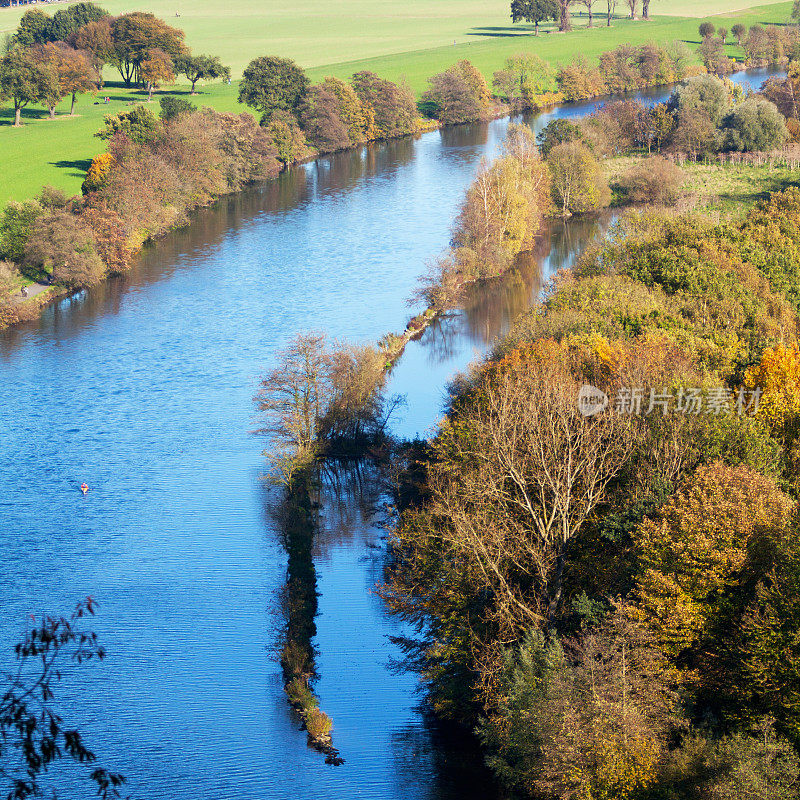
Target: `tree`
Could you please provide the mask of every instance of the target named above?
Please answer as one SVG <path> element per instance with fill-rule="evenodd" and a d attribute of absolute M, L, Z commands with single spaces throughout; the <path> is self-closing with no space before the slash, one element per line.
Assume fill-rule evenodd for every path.
<path fill-rule="evenodd" d="M 575 213 L 583 213 L 607 206 L 611 198 L 607 180 L 599 163 L 585 145 L 579 142 L 569 142 L 555 146 L 549 153 L 547 161 L 552 177 L 553 200 L 560 209 L 562 216 L 566 218 Z"/>
<path fill-rule="evenodd" d="M 308 139 L 320 152 L 325 153 L 347 148 L 350 144 L 349 130 L 339 115 L 337 98 L 325 88 L 313 85 L 307 92 L 298 110 L 298 119 Z"/>
<path fill-rule="evenodd" d="M 103 19 L 88 23 L 77 30 L 70 38 L 69 43 L 78 50 L 90 53 L 92 58 L 93 64 L 98 73 L 101 86 L 102 84 L 102 70 L 104 66 L 112 61 L 114 49 L 111 30 L 111 23 L 108 17 Z"/>
<path fill-rule="evenodd" d="M 722 130 L 724 138 L 724 147 L 729 150 L 742 151 L 767 151 L 783 146 L 789 137 L 784 117 L 773 103 L 764 98 L 750 97 L 739 104 L 723 120 Z"/>
<path fill-rule="evenodd" d="M 593 26 L 593 17 L 592 8 L 594 0 L 579 0 L 580 4 L 586 7 L 588 14 L 588 23 L 587 27 L 592 28 Z"/>
<path fill-rule="evenodd" d="M 732 26 L 731 31 L 732 35 L 736 36 L 737 45 L 741 45 L 743 36 L 746 34 L 747 30 L 745 26 L 741 23 L 737 23 Z"/>
<path fill-rule="evenodd" d="M 759 25 L 752 25 L 749 30 L 744 45 L 749 64 L 753 66 L 762 66 L 767 64 L 770 60 L 771 50 L 769 38 L 764 28 Z"/>
<path fill-rule="evenodd" d="M 721 40 L 723 44 L 725 44 L 729 32 L 727 28 L 723 27 L 719 27 L 717 30 L 717 34 Z"/>
<path fill-rule="evenodd" d="M 540 132 L 537 136 L 537 144 L 543 157 L 547 157 L 550 151 L 556 146 L 565 142 L 582 141 L 583 137 L 582 131 L 575 123 L 563 118 L 557 118 L 550 121 Z"/>
<path fill-rule="evenodd" d="M 267 121 L 274 112 L 279 110 L 294 113 L 304 98 L 310 84 L 309 80 L 304 71 L 292 60 L 275 56 L 264 56 L 251 61 L 243 73 L 238 96 L 239 101 L 257 109 Z"/>
<path fill-rule="evenodd" d="M 17 47 L 10 50 L 0 60 L 0 98 L 13 101 L 15 114 L 14 127 L 21 126 L 21 110 L 30 103 L 43 102 L 59 93 L 57 74 L 51 67 L 40 64 L 31 50 Z"/>
<path fill-rule="evenodd" d="M 80 764 L 94 764 L 96 755 L 87 748 L 79 731 L 69 728 L 53 706 L 55 688 L 60 679 L 64 661 L 79 666 L 89 661 L 104 659 L 105 652 L 98 642 L 96 635 L 83 627 L 84 618 L 95 613 L 95 603 L 90 598 L 78 605 L 70 617 L 45 617 L 34 621 L 14 649 L 16 666 L 8 672 L 0 673 L 1 690 L 0 701 L 0 776 L 14 787 L 7 800 L 22 800 L 45 795 L 40 778 L 59 760 L 66 758 Z M 101 767 L 94 767 L 88 775 L 101 798 L 118 797 L 124 778 Z"/>
<path fill-rule="evenodd" d="M 205 81 L 218 79 L 227 80 L 230 76 L 230 68 L 223 65 L 219 57 L 206 55 L 180 55 L 175 60 L 174 66 L 177 74 L 185 76 L 191 82 L 191 94 L 195 94 L 196 83 L 201 80 Z"/>
<path fill-rule="evenodd" d="M 141 63 L 139 69 L 141 79 L 146 83 L 148 94 L 148 102 L 152 101 L 152 94 L 154 89 L 163 83 L 171 83 L 175 81 L 172 58 L 162 50 L 156 48 L 148 51 Z"/>
<path fill-rule="evenodd" d="M 794 1 L 791 13 L 791 19 L 796 21 L 800 21 L 800 3 L 798 0 L 794 0 Z"/>
<path fill-rule="evenodd" d="M 53 70 L 57 76 L 58 90 L 52 97 L 46 99 L 51 118 L 54 116 L 55 106 L 62 98 L 71 95 L 70 116 L 74 116 L 74 110 L 77 94 L 94 90 L 99 80 L 99 76 L 94 68 L 91 55 L 84 51 L 76 50 L 62 42 L 52 42 L 34 48 L 34 52 L 42 64 L 47 66 Z"/>
<path fill-rule="evenodd" d="M 707 37 L 702 41 L 698 50 L 704 65 L 709 73 L 719 76 L 723 76 L 732 71 L 733 65 L 732 61 L 726 56 L 723 42 L 720 38 L 712 37 Z"/>
<path fill-rule="evenodd" d="M 559 19 L 559 8 L 557 0 L 512 0 L 511 7 L 511 12 L 512 22 L 526 21 L 534 24 L 534 33 L 538 36 L 538 28 L 540 23 Z"/>
<path fill-rule="evenodd" d="M 26 10 L 21 19 L 18 28 L 13 38 L 13 43 L 26 47 L 51 41 L 52 18 L 40 9 Z"/>
<path fill-rule="evenodd" d="M 374 118 L 370 109 L 365 109 L 354 89 L 348 84 L 340 79 L 329 76 L 323 80 L 321 86 L 335 96 L 337 103 L 338 115 L 347 127 L 351 144 L 359 144 L 367 140 L 374 125 Z"/>
<path fill-rule="evenodd" d="M 729 110 L 731 105 L 731 95 L 724 82 L 715 76 L 707 75 L 700 75 L 690 79 L 679 86 L 672 95 L 669 101 L 669 109 L 680 113 L 692 111 L 699 111 L 705 113 L 714 125 L 718 125 Z"/>
<path fill-rule="evenodd" d="M 614 13 L 617 4 L 617 0 L 607 0 L 607 14 L 606 12 L 607 27 L 610 27 L 611 25 Z"/>
<path fill-rule="evenodd" d="M 456 69 L 451 69 L 428 78 L 430 86 L 423 94 L 421 98 L 423 104 L 429 107 L 426 113 L 443 123 L 449 125 L 475 121 L 481 119 L 484 113 L 480 106 L 469 85 L 461 74 Z"/>
<path fill-rule="evenodd" d="M 650 0 L 642 0 L 642 19 L 649 20 L 649 10 Z"/>
<path fill-rule="evenodd" d="M 639 0 L 626 0 L 626 4 L 629 9 L 629 18 L 633 20 L 636 18 L 636 7 Z"/>
<path fill-rule="evenodd" d="M 701 23 L 698 29 L 700 35 L 702 39 L 705 39 L 711 37 L 715 34 L 716 29 L 714 24 L 706 21 L 706 22 Z"/>
<path fill-rule="evenodd" d="M 493 86 L 509 104 L 514 111 L 524 111 L 535 107 L 536 103 L 535 97 L 554 88 L 554 74 L 552 68 L 537 54 L 524 53 L 507 58 L 504 69 L 495 72 L 493 78 Z"/>
<path fill-rule="evenodd" d="M 170 26 L 150 13 L 133 12 L 116 18 L 111 23 L 111 35 L 113 46 L 112 61 L 118 69 L 126 86 L 130 86 L 134 80 L 141 81 L 140 68 L 142 61 L 146 59 L 150 51 L 158 49 L 174 59 L 187 52 L 184 32 Z"/>
<path fill-rule="evenodd" d="M 36 199 L 24 202 L 10 201 L 3 209 L 0 219 L 0 257 L 18 264 L 23 262 L 25 245 L 29 237 L 35 221 L 42 212 L 42 205 Z"/>
<path fill-rule="evenodd" d="M 109 17 L 108 12 L 91 2 L 79 2 L 55 12 L 50 28 L 51 41 L 61 41 L 65 42 L 83 26 Z"/>
<path fill-rule="evenodd" d="M 104 116 L 105 127 L 99 131 L 95 135 L 102 139 L 110 139 L 118 133 L 122 133 L 136 144 L 144 144 L 154 141 L 158 136 L 161 130 L 159 121 L 153 112 L 148 108 L 140 104 L 127 111 Z"/>
<path fill-rule="evenodd" d="M 25 246 L 25 263 L 42 269 L 51 274 L 57 283 L 73 288 L 90 286 L 99 282 L 105 276 L 105 267 L 97 252 L 91 231 L 84 226 L 77 215 L 65 210 L 55 210 L 39 215 L 33 224 L 30 236 Z"/>
<path fill-rule="evenodd" d="M 559 31 L 564 32 L 571 30 L 570 8 L 575 0 L 556 0 L 559 11 Z"/>
<path fill-rule="evenodd" d="M 417 119 L 418 115 L 416 99 L 406 83 L 397 84 L 383 79 L 369 71 L 361 71 L 353 74 L 352 85 L 365 110 L 369 109 L 374 119 L 374 127 L 370 137 L 378 139 L 392 138 L 413 133 L 417 130 Z"/>

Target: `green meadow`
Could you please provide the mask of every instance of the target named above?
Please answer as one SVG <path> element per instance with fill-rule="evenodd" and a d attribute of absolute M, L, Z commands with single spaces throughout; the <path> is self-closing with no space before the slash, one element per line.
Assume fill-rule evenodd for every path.
<path fill-rule="evenodd" d="M 516 52 L 534 52 L 555 65 L 579 54 L 591 59 L 623 42 L 637 44 L 652 40 L 663 43 L 679 39 L 696 46 L 698 18 L 719 13 L 725 5 L 717 0 L 703 0 L 691 4 L 682 0 L 653 0 L 651 11 L 658 14 L 649 23 L 617 17 L 609 29 L 597 3 L 594 28 L 587 29 L 585 16 L 574 15 L 575 31 L 562 34 L 545 25 L 537 38 L 529 25 L 511 25 L 505 1 L 488 6 L 475 0 L 412 0 L 403 4 L 340 0 L 322 8 L 305 0 L 265 4 L 249 0 L 226 9 L 205 0 L 189 3 L 184 0 L 100 1 L 112 14 L 135 9 L 149 10 L 185 30 L 192 51 L 219 54 L 238 76 L 251 58 L 268 53 L 295 58 L 315 80 L 330 74 L 347 79 L 356 70 L 368 69 L 394 81 L 405 77 L 416 92 L 423 91 L 429 76 L 466 57 L 488 77 Z M 122 88 L 112 67 L 105 67 L 105 77 L 110 83 L 96 96 L 80 96 L 74 117 L 67 116 L 68 102 L 64 101 L 54 121 L 47 118 L 46 110 L 32 106 L 23 112 L 24 127 L 12 128 L 13 114 L 7 103 L 0 108 L 0 202 L 33 196 L 45 183 L 70 192 L 78 192 L 90 159 L 106 146 L 93 135 L 102 125 L 103 115 L 147 99 L 145 93 Z M 717 25 L 784 23 L 788 20 L 791 2 L 750 7 L 713 18 Z M 194 102 L 224 111 L 245 111 L 236 101 L 238 82 L 201 86 Z M 24 9 L 0 9 L 0 31 L 13 32 Z M 188 95 L 187 88 L 179 84 L 164 91 Z M 729 56 L 742 55 L 738 46 L 728 44 Z M 44 7 L 50 14 L 57 8 L 55 4 Z M 108 105 L 101 101 L 106 95 L 112 99 Z"/>

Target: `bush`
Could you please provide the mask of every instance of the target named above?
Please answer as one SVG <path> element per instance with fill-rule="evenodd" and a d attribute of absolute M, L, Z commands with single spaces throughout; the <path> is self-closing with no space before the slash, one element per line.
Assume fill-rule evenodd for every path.
<path fill-rule="evenodd" d="M 159 115 L 162 120 L 169 120 L 184 114 L 192 113 L 197 110 L 196 106 L 187 100 L 171 95 L 166 95 L 159 99 L 160 111 Z"/>
<path fill-rule="evenodd" d="M 137 144 L 147 144 L 156 140 L 161 132 L 161 127 L 158 119 L 150 109 L 142 105 L 136 105 L 131 110 L 104 116 L 105 127 L 99 131 L 95 135 L 102 139 L 110 139 L 118 133 L 123 133 L 133 142 Z"/>
<path fill-rule="evenodd" d="M 332 720 L 328 715 L 316 708 L 312 708 L 308 713 L 305 720 L 306 729 L 311 737 L 316 740 L 324 739 L 328 737 L 332 728 Z"/>
<path fill-rule="evenodd" d="M 318 700 L 311 690 L 306 679 L 298 676 L 293 678 L 286 686 L 286 691 L 291 703 L 298 706 L 308 713 L 317 708 L 318 704 Z"/>
<path fill-rule="evenodd" d="M 674 202 L 679 195 L 680 187 L 685 177 L 684 172 L 673 163 L 659 156 L 651 156 L 635 165 L 623 175 L 620 181 L 621 186 L 631 201 L 637 203 L 665 204 Z"/>
<path fill-rule="evenodd" d="M 52 211 L 41 214 L 33 224 L 29 238 L 25 246 L 25 262 L 50 272 L 57 283 L 73 288 L 89 286 L 101 280 L 105 273 L 105 268 L 97 252 L 93 236 L 76 215 L 63 211 Z"/>

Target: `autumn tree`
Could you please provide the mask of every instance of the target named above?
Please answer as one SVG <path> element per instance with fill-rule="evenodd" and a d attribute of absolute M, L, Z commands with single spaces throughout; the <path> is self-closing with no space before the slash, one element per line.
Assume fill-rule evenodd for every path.
<path fill-rule="evenodd" d="M 51 66 L 40 63 L 32 50 L 16 47 L 8 51 L 0 60 L 0 98 L 13 101 L 15 115 L 14 126 L 18 128 L 21 124 L 21 110 L 31 103 L 44 102 L 59 94 L 58 78 L 55 71 Z"/>
<path fill-rule="evenodd" d="M 78 50 L 90 53 L 94 67 L 98 74 L 101 86 L 103 81 L 102 74 L 103 67 L 113 61 L 114 47 L 112 39 L 111 21 L 108 17 L 103 19 L 88 23 L 77 30 L 70 38 L 69 43 Z"/>
<path fill-rule="evenodd" d="M 243 73 L 239 91 L 239 101 L 258 110 L 267 121 L 275 111 L 284 111 L 294 113 L 302 101 L 308 89 L 310 82 L 304 71 L 291 59 L 272 56 L 263 56 L 251 61 Z"/>
<path fill-rule="evenodd" d="M 223 65 L 219 57 L 207 55 L 180 55 L 175 60 L 174 67 L 177 74 L 185 76 L 191 82 L 191 94 L 195 94 L 197 81 L 206 81 L 218 79 L 226 80 L 230 78 L 230 68 Z"/>
<path fill-rule="evenodd" d="M 346 126 L 351 144 L 360 144 L 370 138 L 374 124 L 374 118 L 370 109 L 364 107 L 354 89 L 348 83 L 332 76 L 327 76 L 320 86 L 331 93 L 336 99 L 339 117 Z"/>
<path fill-rule="evenodd" d="M 681 184 L 685 178 L 683 171 L 673 163 L 659 156 L 652 156 L 631 167 L 622 177 L 620 182 L 622 187 L 633 202 L 642 203 L 668 204 L 674 202 L 678 197 Z"/>
<path fill-rule="evenodd" d="M 442 73 L 435 75 L 429 79 L 430 87 L 422 96 L 422 101 L 430 107 L 430 113 L 445 124 L 455 124 L 480 120 L 488 117 L 491 107 L 489 91 L 484 78 L 469 61 L 464 60 Z"/>
<path fill-rule="evenodd" d="M 113 47 L 111 58 L 113 64 L 117 67 L 126 86 L 130 86 L 133 82 L 142 80 L 140 73 L 141 64 L 153 50 L 161 51 L 173 59 L 186 53 L 185 34 L 182 30 L 171 27 L 150 13 L 132 12 L 116 18 L 111 22 L 111 35 Z"/>
<path fill-rule="evenodd" d="M 583 213 L 607 206 L 611 198 L 609 186 L 599 163 L 586 146 L 580 142 L 568 142 L 554 147 L 548 155 L 547 162 L 552 178 L 552 187 L 553 199 L 564 219 L 575 213 Z"/>
<path fill-rule="evenodd" d="M 594 0 L 579 0 L 580 4 L 584 6 L 587 9 L 588 21 L 587 27 L 592 28 L 593 26 L 593 6 Z"/>
<path fill-rule="evenodd" d="M 42 64 L 52 69 L 56 73 L 58 84 L 58 90 L 54 95 L 46 99 L 51 118 L 54 116 L 56 104 L 64 97 L 71 95 L 70 116 L 73 116 L 77 94 L 91 91 L 95 89 L 99 81 L 99 77 L 92 63 L 92 58 L 88 52 L 76 50 L 60 41 L 43 45 L 33 49 L 35 54 Z"/>
<path fill-rule="evenodd" d="M 698 29 L 700 35 L 702 39 L 710 38 L 715 35 L 716 29 L 714 24 L 706 21 L 706 22 L 701 23 Z"/>
<path fill-rule="evenodd" d="M 740 23 L 737 23 L 732 26 L 731 30 L 731 34 L 736 37 L 737 45 L 741 45 L 742 39 L 745 35 L 747 31 L 746 26 Z"/>
<path fill-rule="evenodd" d="M 156 48 L 148 51 L 139 66 L 139 72 L 141 79 L 145 82 L 148 93 L 148 102 L 152 101 L 152 94 L 155 88 L 164 83 L 172 83 L 175 79 L 172 58 L 165 52 Z"/>
<path fill-rule="evenodd" d="M 418 111 L 415 96 L 406 83 L 396 84 L 390 81 L 382 79 L 374 73 L 367 71 L 360 71 L 353 75 L 352 86 L 365 110 L 369 110 L 374 120 L 373 133 L 371 138 L 384 139 L 411 134 L 417 130 Z"/>
<path fill-rule="evenodd" d="M 307 92 L 298 110 L 298 119 L 310 143 L 314 145 L 320 152 L 325 153 L 343 149 L 350 145 L 349 130 L 339 115 L 339 106 L 336 96 L 323 87 L 313 85 Z"/>
<path fill-rule="evenodd" d="M 127 111 L 123 111 L 117 114 L 104 115 L 105 127 L 99 131 L 95 135 L 102 139 L 109 139 L 113 137 L 119 132 L 124 133 L 133 143 L 144 144 L 154 141 L 158 136 L 161 130 L 158 119 L 149 108 L 139 104 Z"/>
<path fill-rule="evenodd" d="M 55 282 L 73 288 L 78 288 L 93 285 L 100 281 L 105 273 L 105 267 L 97 252 L 93 236 L 77 215 L 66 210 L 54 210 L 39 216 L 33 224 L 30 236 L 25 246 L 25 260 L 27 264 L 38 267 L 51 274 Z"/>

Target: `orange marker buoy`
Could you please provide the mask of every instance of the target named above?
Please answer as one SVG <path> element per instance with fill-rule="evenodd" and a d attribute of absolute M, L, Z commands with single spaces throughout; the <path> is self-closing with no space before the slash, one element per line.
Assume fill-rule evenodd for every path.
<path fill-rule="evenodd" d="M 84 496 L 85 496 L 89 489 L 88 485 L 85 482 L 81 484 L 80 488 Z"/>

